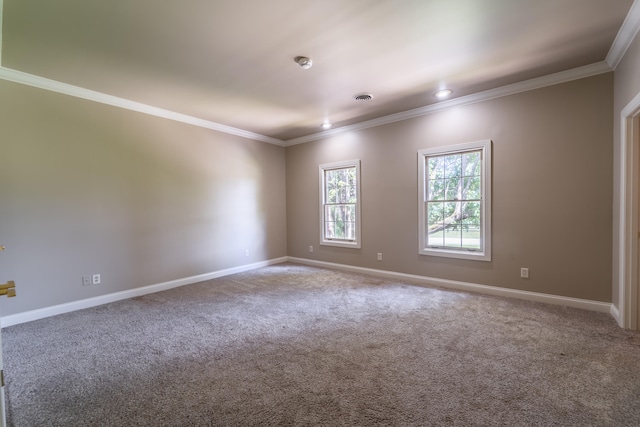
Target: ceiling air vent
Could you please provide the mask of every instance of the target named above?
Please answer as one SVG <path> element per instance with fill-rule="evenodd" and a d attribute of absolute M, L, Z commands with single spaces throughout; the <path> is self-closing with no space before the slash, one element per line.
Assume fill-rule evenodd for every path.
<path fill-rule="evenodd" d="M 373 99 L 373 95 L 369 93 L 359 93 L 355 95 L 354 94 L 353 98 L 358 101 L 369 101 Z"/>

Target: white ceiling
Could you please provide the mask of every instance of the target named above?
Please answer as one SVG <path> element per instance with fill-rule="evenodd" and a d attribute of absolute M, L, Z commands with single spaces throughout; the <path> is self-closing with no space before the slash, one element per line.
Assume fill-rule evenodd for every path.
<path fill-rule="evenodd" d="M 452 89 L 455 98 L 546 75 L 604 61 L 634 0 L 173 0 L 0 0 L 3 7 L 1 66 L 287 141 L 321 131 L 320 124 L 325 120 L 344 126 L 436 103 L 433 93 L 442 86 Z M 298 54 L 312 57 L 314 67 L 303 71 L 293 60 Z M 351 97 L 358 92 L 372 92 L 374 99 L 368 102 L 356 101 Z"/>

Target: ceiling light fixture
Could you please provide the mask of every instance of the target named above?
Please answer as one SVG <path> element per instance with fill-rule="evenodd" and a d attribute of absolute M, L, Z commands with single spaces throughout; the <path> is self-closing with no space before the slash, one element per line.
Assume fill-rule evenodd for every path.
<path fill-rule="evenodd" d="M 448 89 L 442 89 L 440 90 L 434 94 L 434 96 L 440 99 L 442 99 L 448 97 L 451 93 L 452 95 L 452 90 Z"/>
<path fill-rule="evenodd" d="M 326 130 L 331 128 L 332 127 L 332 123 L 331 123 L 327 121 L 323 122 L 325 123 L 322 123 L 321 127 Z"/>
<path fill-rule="evenodd" d="M 294 60 L 300 67 L 304 69 L 308 69 L 312 67 L 312 61 L 310 58 L 303 56 L 298 56 L 294 58 Z"/>

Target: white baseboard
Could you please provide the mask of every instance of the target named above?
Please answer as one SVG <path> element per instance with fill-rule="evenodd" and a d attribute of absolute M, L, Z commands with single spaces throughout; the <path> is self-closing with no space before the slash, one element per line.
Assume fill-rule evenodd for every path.
<path fill-rule="evenodd" d="M 91 298 L 20 313 L 0 317 L 0 326 L 6 327 L 70 312 L 93 307 L 117 301 L 136 297 L 170 289 L 220 277 L 252 270 L 270 265 L 286 262 L 288 257 L 283 257 L 255 263 L 190 277 L 132 289 Z"/>
<path fill-rule="evenodd" d="M 612 316 L 616 321 L 620 327 L 624 328 L 624 323 L 622 318 L 621 318 L 619 309 L 613 304 L 611 304 L 611 308 L 610 313 Z"/>
<path fill-rule="evenodd" d="M 44 308 L 0 317 L 0 326 L 6 327 L 70 312 L 149 294 L 251 270 L 288 261 L 296 263 L 373 275 L 386 278 L 401 280 L 408 280 L 426 285 L 527 300 L 566 306 L 611 314 L 617 322 L 621 324 L 618 308 L 610 303 L 525 291 L 451 280 L 366 268 L 293 257 L 283 257 L 204 274 L 123 291 Z"/>
<path fill-rule="evenodd" d="M 346 265 L 293 257 L 288 257 L 288 261 L 313 266 L 330 268 L 372 275 L 387 278 L 401 280 L 408 280 L 427 285 L 486 294 L 546 303 L 584 309 L 594 311 L 613 314 L 615 307 L 610 303 L 532 292 L 478 284 L 402 273 Z"/>

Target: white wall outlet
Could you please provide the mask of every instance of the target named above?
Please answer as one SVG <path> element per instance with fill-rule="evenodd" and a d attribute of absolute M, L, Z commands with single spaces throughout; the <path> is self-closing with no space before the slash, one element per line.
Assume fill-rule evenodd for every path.
<path fill-rule="evenodd" d="M 314 250 L 313 246 L 309 246 L 309 251 L 311 254 Z"/>
<path fill-rule="evenodd" d="M 529 277 L 529 268 L 521 268 L 520 274 L 522 279 L 528 279 Z"/>
<path fill-rule="evenodd" d="M 246 249 L 244 251 L 244 256 L 247 257 L 249 256 L 249 251 L 250 250 Z"/>
<path fill-rule="evenodd" d="M 382 253 L 377 253 L 377 259 L 378 261 L 382 261 Z"/>
<path fill-rule="evenodd" d="M 93 285 L 97 285 L 101 283 L 101 275 L 99 274 L 96 274 L 92 275 L 92 283 Z"/>
<path fill-rule="evenodd" d="M 92 284 L 92 277 L 90 276 L 82 276 L 82 285 L 84 286 L 88 286 Z"/>

